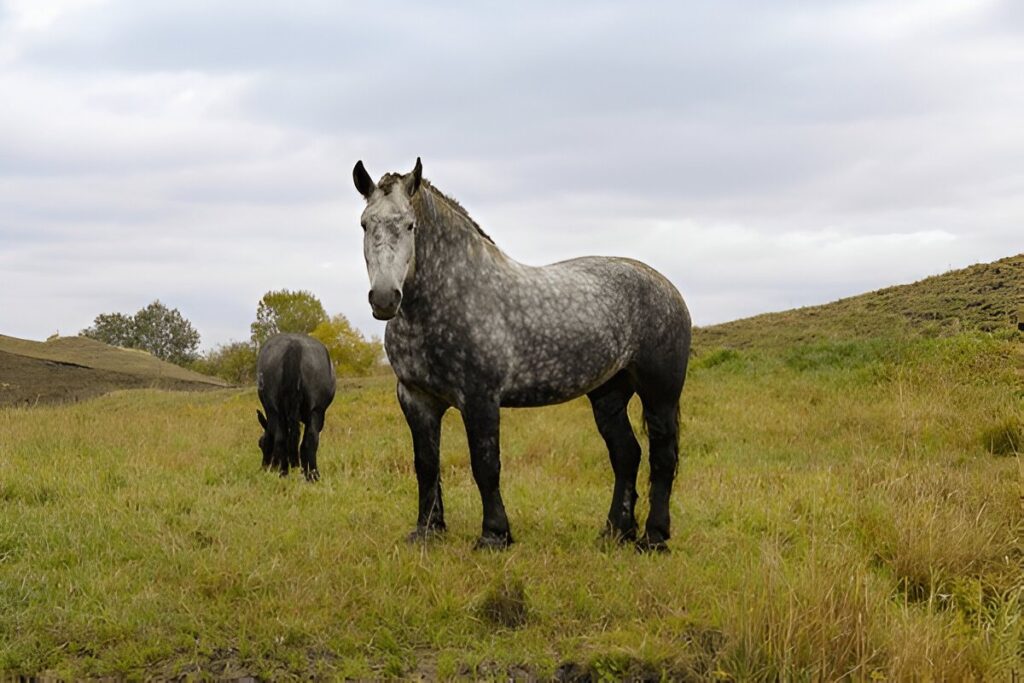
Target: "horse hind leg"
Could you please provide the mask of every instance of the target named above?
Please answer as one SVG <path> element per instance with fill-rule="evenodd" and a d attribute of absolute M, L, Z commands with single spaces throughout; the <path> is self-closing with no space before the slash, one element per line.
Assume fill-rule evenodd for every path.
<path fill-rule="evenodd" d="M 302 428 L 300 421 L 295 421 L 292 426 L 292 430 L 289 436 L 289 451 L 290 467 L 297 468 L 300 466 L 300 455 L 299 448 L 301 437 L 300 432 Z"/>
<path fill-rule="evenodd" d="M 645 533 L 638 543 L 639 550 L 668 551 L 667 541 L 670 537 L 670 495 L 678 464 L 679 390 L 661 392 L 640 390 L 649 440 L 650 484 L 650 510 L 645 526 Z"/>
<path fill-rule="evenodd" d="M 317 454 L 319 439 L 319 435 L 324 423 L 324 412 L 320 410 L 313 410 L 306 421 L 302 440 L 299 452 L 299 460 L 306 480 L 312 482 L 318 481 L 320 477 L 317 465 Z"/>
<path fill-rule="evenodd" d="M 299 454 L 300 424 L 297 419 L 287 418 L 282 421 L 281 428 L 275 435 L 275 460 L 280 469 L 280 476 L 287 476 L 290 467 L 299 468 Z"/>
<path fill-rule="evenodd" d="M 632 541 L 636 539 L 637 527 L 635 516 L 635 508 L 637 497 L 636 482 L 641 456 L 641 448 L 636 438 L 628 417 L 628 404 L 634 392 L 628 376 L 620 374 L 588 394 L 598 429 L 606 444 L 615 478 L 612 499 L 603 535 L 620 541 Z"/>
<path fill-rule="evenodd" d="M 287 475 L 289 467 L 289 457 L 290 429 L 286 420 L 282 419 L 277 424 L 273 434 L 273 446 L 270 467 L 279 469 L 281 476 Z"/>

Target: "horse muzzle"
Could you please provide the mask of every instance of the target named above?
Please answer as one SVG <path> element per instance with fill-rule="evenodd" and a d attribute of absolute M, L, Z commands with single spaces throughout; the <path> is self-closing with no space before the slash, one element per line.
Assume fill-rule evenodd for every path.
<path fill-rule="evenodd" d="M 402 292 L 396 288 L 384 288 L 380 289 L 371 289 L 368 297 L 374 319 L 389 321 L 397 315 L 402 299 Z"/>

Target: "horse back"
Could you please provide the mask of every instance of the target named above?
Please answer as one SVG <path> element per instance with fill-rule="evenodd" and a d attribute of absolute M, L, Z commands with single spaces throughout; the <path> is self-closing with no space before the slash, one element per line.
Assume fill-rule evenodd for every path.
<path fill-rule="evenodd" d="M 512 366 L 513 371 L 505 380 L 505 405 L 536 405 L 572 398 L 592 390 L 620 371 L 664 374 L 682 378 L 690 345 L 691 321 L 685 302 L 675 286 L 656 270 L 641 262 L 620 257 L 582 257 L 536 269 L 523 283 L 525 300 L 526 315 L 511 312 L 505 318 L 522 320 L 512 328 L 518 350 Z"/>
<path fill-rule="evenodd" d="M 328 352 L 321 342 L 308 336 L 293 334 L 281 334 L 271 337 L 261 348 L 257 363 L 257 376 L 258 392 L 262 403 L 267 409 L 289 419 L 304 419 L 311 410 L 326 409 L 333 399 L 335 390 L 335 374 Z"/>
<path fill-rule="evenodd" d="M 578 344 L 611 353 L 634 355 L 649 347 L 673 347 L 688 353 L 691 323 L 687 307 L 677 288 L 658 271 L 642 262 L 627 258 L 589 256 L 564 261 L 535 269 L 524 278 L 520 305 L 526 312 L 511 315 L 527 322 L 520 324 L 523 335 L 552 338 L 568 346 Z"/>

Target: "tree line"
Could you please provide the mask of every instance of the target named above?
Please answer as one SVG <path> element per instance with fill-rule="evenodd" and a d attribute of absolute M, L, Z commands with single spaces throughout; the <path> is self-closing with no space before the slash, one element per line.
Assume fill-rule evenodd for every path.
<path fill-rule="evenodd" d="M 80 334 L 112 345 L 144 350 L 161 359 L 237 384 L 252 383 L 255 379 L 256 359 L 260 345 L 273 335 L 279 333 L 294 333 L 307 334 L 321 341 L 328 348 L 338 376 L 361 376 L 374 373 L 381 367 L 384 357 L 382 344 L 375 338 L 367 339 L 341 314 L 329 316 L 320 301 L 311 292 L 283 290 L 268 291 L 259 301 L 248 341 L 234 341 L 220 345 L 202 354 L 198 352 L 200 336 L 190 322 L 176 309 L 168 307 L 158 300 L 130 315 L 119 313 L 106 313 L 98 315 L 91 326 L 83 330 Z"/>

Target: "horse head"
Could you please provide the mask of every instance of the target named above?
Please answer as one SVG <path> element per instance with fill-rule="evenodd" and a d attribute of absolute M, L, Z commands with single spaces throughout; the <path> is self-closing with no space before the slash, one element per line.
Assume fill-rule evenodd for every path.
<path fill-rule="evenodd" d="M 271 464 L 273 447 L 273 436 L 270 430 L 269 423 L 265 415 L 257 408 L 257 416 L 260 424 L 264 431 L 259 438 L 258 444 L 263 457 L 263 466 L 267 467 Z"/>
<path fill-rule="evenodd" d="M 357 162 L 353 170 L 354 185 L 368 203 L 361 216 L 361 224 L 364 231 L 364 255 L 370 282 L 369 301 L 374 317 L 380 320 L 389 320 L 397 315 L 402 299 L 403 287 L 414 269 L 416 217 L 412 205 L 412 198 L 419 189 L 422 177 L 422 164 L 418 157 L 413 172 L 404 175 L 386 174 L 379 183 L 374 183 L 361 162 Z"/>

